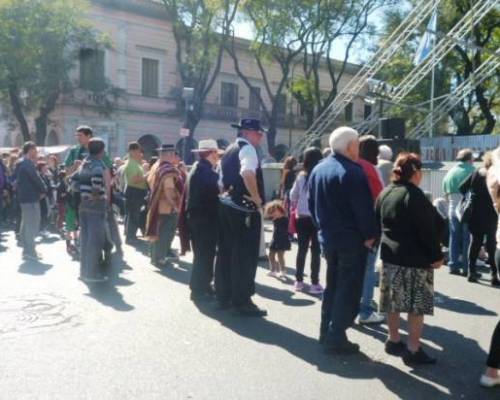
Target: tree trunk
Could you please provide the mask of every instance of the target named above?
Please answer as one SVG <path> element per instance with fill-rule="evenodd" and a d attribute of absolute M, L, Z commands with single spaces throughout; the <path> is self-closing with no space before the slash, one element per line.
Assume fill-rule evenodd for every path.
<path fill-rule="evenodd" d="M 269 127 L 267 133 L 267 138 L 268 150 L 270 155 L 275 156 L 276 138 L 277 133 L 276 124 L 276 118 L 273 118 L 273 121 L 269 121 Z"/>
<path fill-rule="evenodd" d="M 19 124 L 23 138 L 24 142 L 32 140 L 28 124 L 25 117 L 22 109 L 22 105 L 18 93 L 17 88 L 12 84 L 9 88 L 9 97 L 13 113 L 17 120 Z"/>
<path fill-rule="evenodd" d="M 35 125 L 36 131 L 35 136 L 36 144 L 39 146 L 45 146 L 45 143 L 47 135 L 48 115 L 44 113 L 45 114 L 40 114 L 35 120 Z"/>
<path fill-rule="evenodd" d="M 475 90 L 476 98 L 482 113 L 486 121 L 486 124 L 482 132 L 483 135 L 490 134 L 492 133 L 496 123 L 496 119 L 491 111 L 491 108 L 484 94 L 485 90 L 482 86 L 478 86 Z"/>

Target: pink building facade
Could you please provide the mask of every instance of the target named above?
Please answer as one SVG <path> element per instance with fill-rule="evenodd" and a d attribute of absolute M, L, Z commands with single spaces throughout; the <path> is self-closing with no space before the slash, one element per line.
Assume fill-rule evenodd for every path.
<path fill-rule="evenodd" d="M 74 129 L 79 125 L 89 125 L 106 141 L 110 153 L 114 156 L 122 156 L 126 151 L 128 142 L 138 140 L 150 146 L 162 143 L 178 143 L 184 114 L 178 106 L 182 83 L 177 70 L 175 55 L 176 46 L 172 32 L 172 27 L 163 5 L 149 0 L 93 0 L 88 17 L 98 30 L 108 35 L 113 45 L 96 58 L 106 80 L 126 94 L 117 102 L 111 115 L 99 114 L 97 105 L 100 99 L 96 98 L 91 91 L 85 90 L 88 66 L 82 57 L 72 76 L 79 88 L 73 95 L 62 98 L 52 116 L 46 145 L 70 144 L 74 143 Z M 231 142 L 236 134 L 230 125 L 246 115 L 258 115 L 258 108 L 248 89 L 235 73 L 232 59 L 226 55 L 219 75 L 206 101 L 205 115 L 195 131 L 195 139 L 213 138 Z M 305 132 L 298 105 L 288 96 L 284 101 L 284 112 L 276 143 L 288 146 L 293 145 Z M 240 64 L 254 86 L 264 88 L 255 62 L 249 52 L 244 49 L 249 47 L 247 41 L 241 41 L 239 52 Z M 11 146 L 20 144 L 20 136 L 16 129 L 0 126 L 0 145 Z M 354 121 L 364 118 L 366 107 L 362 100 L 355 100 L 350 111 L 351 115 L 346 117 Z M 271 85 L 276 86 L 280 77 L 278 65 L 269 64 L 268 68 Z M 346 83 L 358 67 L 350 65 L 341 86 Z M 331 85 L 329 75 L 325 72 L 322 86 L 326 92 Z M 87 55 L 86 49 L 82 49 L 81 56 Z"/>

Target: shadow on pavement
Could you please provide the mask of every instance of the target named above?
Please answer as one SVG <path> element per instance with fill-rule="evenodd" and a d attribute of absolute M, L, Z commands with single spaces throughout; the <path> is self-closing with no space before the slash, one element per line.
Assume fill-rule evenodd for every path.
<path fill-rule="evenodd" d="M 41 261 L 27 261 L 27 260 L 22 262 L 22 263 L 19 267 L 19 273 L 24 274 L 39 276 L 43 275 L 49 270 L 53 267 L 52 265 L 40 262 Z"/>
<path fill-rule="evenodd" d="M 485 367 L 487 355 L 475 340 L 468 338 L 456 331 L 437 326 L 425 325 L 423 335 L 423 340 L 433 343 L 438 349 L 434 348 L 430 349 L 429 353 L 438 358 L 438 365 L 417 367 L 410 372 L 414 375 L 447 388 L 451 394 L 451 398 L 472 399 L 491 399 L 498 398 L 498 391 L 494 397 L 494 391 L 487 391 L 479 387 L 478 380 Z M 384 325 L 354 325 L 353 328 L 378 340 L 383 344 L 387 338 L 388 332 Z M 402 319 L 401 330 L 402 334 L 406 329 L 406 323 Z M 405 342 L 406 337 L 402 335 Z"/>
<path fill-rule="evenodd" d="M 256 283 L 256 290 L 258 294 L 262 297 L 272 300 L 281 302 L 285 305 L 295 307 L 300 307 L 309 306 L 315 304 L 315 301 L 306 299 L 293 298 L 295 292 L 285 289 L 280 289 L 258 283 Z"/>
<path fill-rule="evenodd" d="M 435 307 L 441 308 L 450 311 L 456 312 L 462 314 L 480 315 L 487 316 L 495 316 L 498 314 L 495 312 L 487 309 L 475 303 L 469 302 L 470 301 L 450 297 L 442 293 L 436 292 L 435 295 Z"/>
<path fill-rule="evenodd" d="M 103 283 L 85 283 L 89 290 L 88 296 L 93 298 L 105 306 L 110 307 L 118 311 L 126 312 L 134 310 L 134 307 L 126 302 L 120 292 L 118 291 L 117 286 L 130 286 L 135 283 L 120 276 L 120 273 L 124 270 L 131 268 L 124 259 L 116 254 L 112 255 L 112 261 L 111 268 L 107 269 L 107 273 L 109 280 Z"/>
<path fill-rule="evenodd" d="M 111 282 L 104 283 L 86 284 L 90 293 L 86 294 L 86 295 L 93 298 L 102 304 L 102 305 L 110 307 L 117 311 L 127 312 L 131 311 L 135 308 L 126 302 L 121 294 L 117 289 Z"/>
<path fill-rule="evenodd" d="M 374 361 L 363 354 L 355 356 L 336 357 L 327 355 L 322 352 L 317 340 L 265 319 L 246 319 L 233 315 L 229 312 L 216 310 L 213 305 L 205 304 L 197 304 L 198 309 L 205 315 L 218 321 L 225 327 L 242 336 L 261 343 L 280 347 L 293 355 L 314 366 L 321 372 L 338 376 L 343 378 L 364 380 L 373 379 L 379 379 L 389 390 L 402 399 L 447 399 L 451 397 L 433 386 L 390 365 Z"/>

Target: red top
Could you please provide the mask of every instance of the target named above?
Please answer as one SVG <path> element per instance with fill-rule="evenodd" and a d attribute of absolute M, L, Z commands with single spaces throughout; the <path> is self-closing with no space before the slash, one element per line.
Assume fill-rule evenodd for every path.
<path fill-rule="evenodd" d="M 360 164 L 364 171 L 368 179 L 369 184 L 372 195 L 374 200 L 376 200 L 383 189 L 383 183 L 377 170 L 375 166 L 370 162 L 363 159 L 359 159 L 357 164 Z"/>

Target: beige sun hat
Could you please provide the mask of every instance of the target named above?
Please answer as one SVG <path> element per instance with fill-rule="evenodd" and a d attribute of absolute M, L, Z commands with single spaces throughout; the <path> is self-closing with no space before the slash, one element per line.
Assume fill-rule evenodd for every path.
<path fill-rule="evenodd" d="M 212 139 L 207 139 L 205 140 L 200 140 L 199 143 L 198 149 L 193 149 L 192 152 L 199 153 L 199 152 L 203 152 L 216 151 L 221 154 L 225 152 L 219 148 L 216 140 Z"/>

